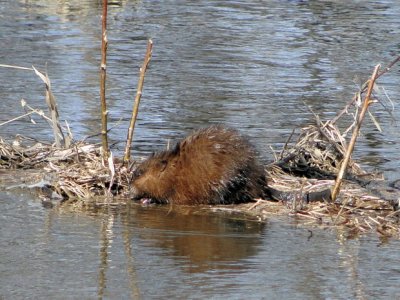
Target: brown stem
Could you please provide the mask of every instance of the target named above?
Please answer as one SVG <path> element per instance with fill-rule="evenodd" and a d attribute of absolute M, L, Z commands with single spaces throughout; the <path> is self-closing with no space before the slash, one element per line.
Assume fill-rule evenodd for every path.
<path fill-rule="evenodd" d="M 101 121 L 102 125 L 101 132 L 102 139 L 103 157 L 107 160 L 109 150 L 108 146 L 107 127 L 107 117 L 108 113 L 107 109 L 105 92 L 106 88 L 105 89 L 106 79 L 106 56 L 108 43 L 107 36 L 107 0 L 103 0 L 102 28 L 102 34 L 101 55 L 100 78 L 100 90 L 101 112 Z"/>
<path fill-rule="evenodd" d="M 371 96 L 374 84 L 377 78 L 378 72 L 380 65 L 378 64 L 375 68 L 373 73 L 368 83 L 368 88 L 361 111 L 356 122 L 350 142 L 346 152 L 338 174 L 336 180 L 335 185 L 332 192 L 332 201 L 336 201 L 335 200 L 340 190 L 340 186 L 343 178 L 345 174 L 349 161 L 355 145 L 356 140 L 360 130 L 362 122 L 369 106 L 372 103 Z"/>
<path fill-rule="evenodd" d="M 128 131 L 126 143 L 124 155 L 124 164 L 128 164 L 130 159 L 130 150 L 134 129 L 138 113 L 139 106 L 144 82 L 145 74 L 149 63 L 151 59 L 153 42 L 149 39 L 147 44 L 147 48 L 146 53 L 142 67 L 140 69 L 140 74 L 138 82 L 136 95 L 134 103 L 133 108 L 132 114 Z"/>

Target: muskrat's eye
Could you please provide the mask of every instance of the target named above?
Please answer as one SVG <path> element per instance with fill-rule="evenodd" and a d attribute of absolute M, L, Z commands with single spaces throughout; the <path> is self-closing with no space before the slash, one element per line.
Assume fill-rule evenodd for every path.
<path fill-rule="evenodd" d="M 168 162 L 167 160 L 161 160 L 160 163 L 160 171 L 163 172 L 167 166 Z"/>
<path fill-rule="evenodd" d="M 143 170 L 141 168 L 137 168 L 133 173 L 133 178 L 137 178 L 141 176 L 143 174 Z"/>

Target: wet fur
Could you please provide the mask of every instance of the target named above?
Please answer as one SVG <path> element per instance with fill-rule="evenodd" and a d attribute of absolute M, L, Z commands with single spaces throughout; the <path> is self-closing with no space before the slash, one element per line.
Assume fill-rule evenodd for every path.
<path fill-rule="evenodd" d="M 248 202 L 255 198 L 264 197 L 265 181 L 264 170 L 256 159 L 253 147 L 242 137 L 235 130 L 221 126 L 212 126 L 193 133 L 178 143 L 172 150 L 156 153 L 140 164 L 134 172 L 132 182 L 134 198 L 150 198 L 160 203 L 167 203 L 191 205 L 202 204 L 222 204 Z"/>

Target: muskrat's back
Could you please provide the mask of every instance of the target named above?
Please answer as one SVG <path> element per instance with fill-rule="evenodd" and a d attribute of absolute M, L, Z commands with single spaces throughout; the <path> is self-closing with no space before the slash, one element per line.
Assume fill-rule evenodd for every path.
<path fill-rule="evenodd" d="M 255 198 L 264 197 L 265 179 L 264 170 L 257 160 L 255 151 L 251 144 L 235 130 L 221 126 L 212 126 L 195 132 L 176 144 L 173 149 L 156 153 L 140 164 L 134 172 L 132 184 L 133 188 L 134 198 L 150 198 L 160 203 L 167 203 L 193 205 L 198 204 L 220 204 L 248 202 Z"/>

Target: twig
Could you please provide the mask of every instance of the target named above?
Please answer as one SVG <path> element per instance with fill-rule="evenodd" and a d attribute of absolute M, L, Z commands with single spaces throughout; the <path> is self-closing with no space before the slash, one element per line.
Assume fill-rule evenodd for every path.
<path fill-rule="evenodd" d="M 142 67 L 140 69 L 140 73 L 135 100 L 134 102 L 132 114 L 128 131 L 126 143 L 124 155 L 124 164 L 129 164 L 130 156 L 130 150 L 134 129 L 138 113 L 139 106 L 142 93 L 143 86 L 145 74 L 149 63 L 151 59 L 153 42 L 150 38 L 147 43 L 147 48 L 146 53 Z"/>
<path fill-rule="evenodd" d="M 340 186 L 342 182 L 343 177 L 345 173 L 352 153 L 355 145 L 356 140 L 360 130 L 362 122 L 369 106 L 372 103 L 371 96 L 374 84 L 375 83 L 380 65 L 378 64 L 375 68 L 373 73 L 369 81 L 367 93 L 364 100 L 363 106 L 357 120 L 349 145 L 347 149 L 336 180 L 335 185 L 332 192 L 332 201 L 334 202 L 340 190 Z"/>
<path fill-rule="evenodd" d="M 51 125 L 52 123 L 52 119 L 45 115 L 45 114 L 42 110 L 38 109 L 36 109 L 30 106 L 26 101 L 27 100 L 21 99 L 21 106 L 25 109 L 23 110 L 27 111 L 25 108 L 29 109 L 32 113 L 35 113 L 41 117 L 45 120 Z M 31 121 L 33 123 L 35 123 L 32 118 Z"/>
<path fill-rule="evenodd" d="M 37 113 L 37 111 L 32 111 L 25 113 L 25 114 L 14 118 L 10 120 L 6 121 L 2 123 L 0 123 L 0 126 L 2 126 L 12 122 L 18 120 L 22 118 L 24 118 L 34 113 Z"/>
<path fill-rule="evenodd" d="M 107 160 L 109 153 L 108 141 L 107 134 L 107 117 L 108 113 L 107 109 L 105 92 L 106 76 L 106 56 L 108 44 L 106 26 L 107 28 L 107 0 L 103 0 L 102 26 L 102 34 L 101 55 L 100 78 L 100 90 L 101 112 L 101 120 L 102 126 L 101 133 L 102 137 L 103 159 Z"/>
<path fill-rule="evenodd" d="M 390 70 L 396 63 L 400 61 L 400 56 L 397 57 L 386 67 L 380 72 L 377 75 L 376 79 L 377 79 L 387 72 L 390 71 Z"/>
<path fill-rule="evenodd" d="M 290 135 L 286 141 L 284 146 L 281 151 L 279 158 L 279 160 L 282 160 L 283 158 L 284 153 L 287 149 L 289 143 L 293 136 L 295 132 L 296 127 L 295 129 L 294 127 Z"/>
<path fill-rule="evenodd" d="M 15 69 L 26 70 L 33 71 L 33 68 L 22 67 L 13 65 L 4 64 L 0 64 L 0 67 L 7 68 L 11 68 Z"/>

